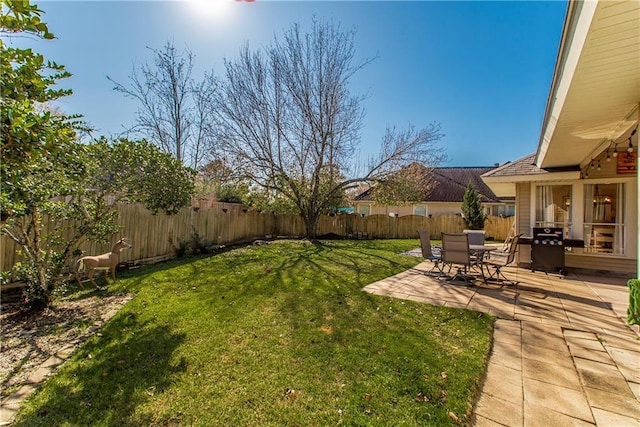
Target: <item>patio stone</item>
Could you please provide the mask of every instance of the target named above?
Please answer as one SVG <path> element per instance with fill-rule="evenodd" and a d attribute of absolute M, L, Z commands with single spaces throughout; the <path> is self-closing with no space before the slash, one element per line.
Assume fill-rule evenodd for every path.
<path fill-rule="evenodd" d="M 494 341 L 492 348 L 492 352 L 496 354 L 500 354 L 515 357 L 522 357 L 522 349 L 521 345 L 508 344 L 503 342 Z"/>
<path fill-rule="evenodd" d="M 552 359 L 546 362 L 527 358 L 523 358 L 523 375 L 524 377 L 577 390 L 581 391 L 581 386 L 580 379 L 575 369 L 561 365 L 557 365 Z"/>
<path fill-rule="evenodd" d="M 640 383 L 633 382 L 629 382 L 627 383 L 633 393 L 638 401 L 640 401 Z"/>
<path fill-rule="evenodd" d="M 525 344 L 540 347 L 542 347 L 554 350 L 559 349 L 563 349 L 567 347 L 566 341 L 559 336 L 554 336 L 546 334 L 534 333 L 530 331 L 525 331 L 523 334 L 522 339 Z"/>
<path fill-rule="evenodd" d="M 555 350 L 526 344 L 523 344 L 522 353 L 524 358 L 528 358 L 546 362 L 551 360 L 555 363 L 569 368 L 573 368 L 573 362 L 571 359 L 568 349 L 565 348 L 564 350 L 560 348 Z"/>
<path fill-rule="evenodd" d="M 483 393 L 478 400 L 474 413 L 478 415 L 501 424 L 509 426 L 523 426 L 523 408 L 522 404 L 515 404 L 496 397 Z"/>
<path fill-rule="evenodd" d="M 594 424 L 589 422 L 560 413 L 541 406 L 525 402 L 524 415 L 524 423 L 525 427 L 547 427 L 551 426 L 556 427 L 561 427 L 594 426 Z"/>
<path fill-rule="evenodd" d="M 486 379 L 482 388 L 483 392 L 506 401 L 520 405 L 523 401 L 522 378 L 522 372 L 496 364 L 490 363 L 487 367 Z"/>
<path fill-rule="evenodd" d="M 614 394 L 608 392 L 587 387 L 584 388 L 589 402 L 593 407 L 603 409 L 607 411 L 621 415 L 640 419 L 640 403 L 634 398 L 626 397 Z"/>
<path fill-rule="evenodd" d="M 596 351 L 582 347 L 576 346 L 570 346 L 570 351 L 572 356 L 575 357 L 593 361 L 606 364 L 615 365 L 615 363 L 606 351 Z"/>
<path fill-rule="evenodd" d="M 596 339 L 594 333 L 593 338 L 588 339 L 571 337 L 564 337 L 568 345 L 569 345 L 570 351 L 577 348 L 588 350 L 594 352 L 606 352 L 606 350 L 600 341 Z"/>
<path fill-rule="evenodd" d="M 602 426 L 630 427 L 637 427 L 640 423 L 640 418 L 633 418 L 626 416 L 595 408 L 594 407 L 593 412 L 597 425 Z"/>
<path fill-rule="evenodd" d="M 525 405 L 532 404 L 547 408 L 578 419 L 592 423 L 594 422 L 589 405 L 582 392 L 564 387 L 527 378 L 524 378 L 524 391 Z"/>
<path fill-rule="evenodd" d="M 522 322 L 525 323 L 543 324 L 545 320 L 543 317 L 539 316 L 535 316 L 527 315 L 519 313 L 515 313 L 514 316 L 514 320 L 517 320 Z"/>
<path fill-rule="evenodd" d="M 2 406 L 4 407 L 0 407 L 0 426 L 10 425 L 18 410 L 17 408 L 9 408 Z"/>
<path fill-rule="evenodd" d="M 490 314 L 503 319 L 509 319 L 513 318 L 514 311 L 513 306 L 502 304 L 494 304 L 483 302 L 478 302 L 474 297 L 468 305 L 467 309 L 471 310 Z"/>
<path fill-rule="evenodd" d="M 54 368 L 58 366 L 62 363 L 64 362 L 64 360 L 56 355 L 54 355 L 49 357 L 46 361 L 41 364 L 40 367 L 45 368 Z"/>
<path fill-rule="evenodd" d="M 631 398 L 636 398 L 633 394 L 622 375 L 614 376 L 607 375 L 587 370 L 580 371 L 580 376 L 585 387 L 601 390 Z"/>
<path fill-rule="evenodd" d="M 628 302 L 625 280 L 611 277 L 589 276 L 589 282 L 585 282 L 583 276 L 572 274 L 565 277 L 509 267 L 504 270 L 509 278 L 520 281 L 515 287 L 491 283 L 468 286 L 438 281 L 413 268 L 399 280 L 383 280 L 375 284 L 375 293 L 389 291 L 394 296 L 430 304 L 474 310 L 497 315 L 485 379 L 474 412 L 473 421 L 475 426 L 549 426 L 602 425 L 640 425 L 640 350 L 639 331 L 626 325 L 622 311 Z"/>
<path fill-rule="evenodd" d="M 495 322 L 494 329 L 496 331 L 506 332 L 507 333 L 521 335 L 521 327 L 520 322 L 503 320 L 499 320 Z"/>
<path fill-rule="evenodd" d="M 35 386 L 31 384 L 25 384 L 16 391 L 6 398 L 2 403 L 3 408 L 13 409 L 17 410 L 21 402 L 35 391 Z"/>
<path fill-rule="evenodd" d="M 640 383 L 640 370 L 623 365 L 618 365 L 618 368 L 621 373 L 627 381 L 631 382 Z"/>
<path fill-rule="evenodd" d="M 564 329 L 562 332 L 563 336 L 568 340 L 569 338 L 584 339 L 586 340 L 591 339 L 596 339 L 596 335 L 591 332 L 580 330 L 568 329 Z"/>
<path fill-rule="evenodd" d="M 505 343 L 505 344 L 520 345 L 522 341 L 522 337 L 518 334 L 509 333 L 502 330 L 494 330 L 494 341 L 499 341 Z"/>
<path fill-rule="evenodd" d="M 611 347 L 607 349 L 611 357 L 617 364 L 640 370 L 640 351 L 626 350 L 619 349 Z M 640 350 L 640 342 L 638 345 L 638 350 Z"/>
<path fill-rule="evenodd" d="M 601 335 L 600 338 L 605 348 L 606 348 L 608 352 L 610 348 L 630 350 L 633 351 L 640 351 L 640 343 L 632 334 L 627 337 L 622 337 L 607 335 Z"/>
<path fill-rule="evenodd" d="M 46 379 L 50 374 L 51 376 L 51 368 L 49 367 L 42 367 L 42 365 L 38 368 L 27 377 L 26 380 L 27 383 L 36 384 L 40 383 Z"/>
<path fill-rule="evenodd" d="M 607 375 L 615 377 L 617 376 L 621 377 L 622 376 L 620 372 L 616 366 L 611 364 L 603 363 L 586 359 L 576 357 L 574 359 L 575 365 L 579 372 L 585 371 L 589 371 L 603 375 Z"/>
<path fill-rule="evenodd" d="M 547 325 L 533 324 L 527 323 L 523 323 L 522 326 L 523 334 L 526 333 L 542 334 L 546 335 L 555 336 L 562 338 L 563 336 L 563 332 L 561 328 L 553 326 Z"/>
<path fill-rule="evenodd" d="M 482 416 L 476 415 L 474 418 L 472 425 L 476 427 L 505 427 L 506 425 L 494 421 L 486 418 Z"/>

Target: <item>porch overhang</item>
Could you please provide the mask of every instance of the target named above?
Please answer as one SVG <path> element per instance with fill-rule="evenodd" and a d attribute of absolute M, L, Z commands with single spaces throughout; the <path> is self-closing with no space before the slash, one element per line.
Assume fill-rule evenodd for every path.
<path fill-rule="evenodd" d="M 554 74 L 535 160 L 535 164 L 540 168 L 572 166 L 585 166 L 591 159 L 610 147 L 612 143 L 625 141 L 638 123 L 640 96 L 640 2 L 633 0 L 623 1 L 569 1 L 568 8 Z"/>

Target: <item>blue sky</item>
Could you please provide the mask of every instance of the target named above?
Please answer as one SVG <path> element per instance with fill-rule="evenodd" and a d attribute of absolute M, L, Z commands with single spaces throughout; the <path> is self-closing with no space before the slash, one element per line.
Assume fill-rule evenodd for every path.
<path fill-rule="evenodd" d="M 566 1 L 538 2 L 452 2 L 417 1 L 405 2 L 362 1 L 324 2 L 258 0 L 252 3 L 211 0 L 221 5 L 206 9 L 196 2 L 62 1 L 35 1 L 46 13 L 43 19 L 58 39 L 29 42 L 49 59 L 65 65 L 74 76 L 63 83 L 75 93 L 60 103 L 66 113 L 79 113 L 103 135 L 116 135 L 132 124 L 137 105 L 114 90 L 106 75 L 125 84 L 135 62 L 151 62 L 151 54 L 147 47 L 160 48 L 170 39 L 179 48 L 187 46 L 195 55 L 195 77 L 199 78 L 206 69 L 223 75 L 223 59 L 234 57 L 245 41 L 255 48 L 266 45 L 295 21 L 307 28 L 313 16 L 331 19 L 357 31 L 355 42 L 359 58 L 378 57 L 355 77 L 352 89 L 355 93 L 366 93 L 366 116 L 362 133 L 361 156 L 375 153 L 387 125 L 405 127 L 410 123 L 419 128 L 431 122 L 440 122 L 444 135 L 442 145 L 450 160 L 442 166 L 486 166 L 513 160 L 535 151 L 555 62 L 566 6 Z"/>

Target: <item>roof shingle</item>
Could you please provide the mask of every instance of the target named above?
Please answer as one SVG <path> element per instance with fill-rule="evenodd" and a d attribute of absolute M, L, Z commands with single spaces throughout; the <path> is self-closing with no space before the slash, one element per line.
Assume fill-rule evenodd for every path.
<path fill-rule="evenodd" d="M 440 167 L 433 169 L 433 174 L 432 178 L 433 188 L 425 196 L 423 201 L 428 202 L 462 202 L 469 181 L 479 194 L 482 203 L 498 203 L 514 199 L 499 199 L 480 177 L 482 175 L 492 171 L 495 167 Z M 356 196 L 355 200 L 372 200 L 372 193 L 374 189 L 371 188 Z"/>

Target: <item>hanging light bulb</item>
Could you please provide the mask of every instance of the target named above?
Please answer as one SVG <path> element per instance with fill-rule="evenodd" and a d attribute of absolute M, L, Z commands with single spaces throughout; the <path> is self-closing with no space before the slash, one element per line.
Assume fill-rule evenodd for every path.
<path fill-rule="evenodd" d="M 632 153 L 634 149 L 633 146 L 631 139 L 631 137 L 629 137 L 629 142 L 627 150 L 630 153 Z"/>
<path fill-rule="evenodd" d="M 617 148 L 617 143 L 614 147 L 614 150 L 612 155 L 615 159 L 618 155 Z"/>
<path fill-rule="evenodd" d="M 607 152 L 606 161 L 609 162 L 611 161 L 611 157 L 608 149 Z"/>
<path fill-rule="evenodd" d="M 591 170 L 592 169 L 596 168 L 595 167 L 594 163 L 594 159 L 592 157 L 590 165 Z"/>
<path fill-rule="evenodd" d="M 597 166 L 597 170 L 600 171 L 601 169 L 601 164 L 599 159 Z"/>

